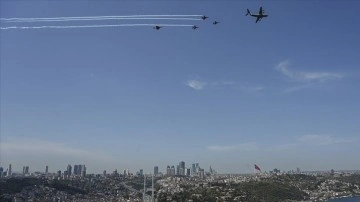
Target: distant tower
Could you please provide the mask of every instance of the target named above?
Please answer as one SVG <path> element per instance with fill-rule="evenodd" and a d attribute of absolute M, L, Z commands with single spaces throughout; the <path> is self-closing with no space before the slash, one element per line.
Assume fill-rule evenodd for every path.
<path fill-rule="evenodd" d="M 179 175 L 185 175 L 185 162 L 183 161 L 182 160 L 179 164 Z"/>
<path fill-rule="evenodd" d="M 199 175 L 200 179 L 204 179 L 205 177 L 204 169 L 199 169 Z"/>
<path fill-rule="evenodd" d="M 103 176 L 106 177 L 106 170 L 103 171 Z"/>
<path fill-rule="evenodd" d="M 143 202 L 145 202 L 146 190 L 146 177 L 144 174 L 144 184 L 143 197 Z"/>
<path fill-rule="evenodd" d="M 197 164 L 193 163 L 191 169 L 191 175 L 194 176 L 196 175 L 196 165 Z"/>
<path fill-rule="evenodd" d="M 152 191 L 151 202 L 154 202 L 154 175 L 152 175 Z"/>
<path fill-rule="evenodd" d="M 158 166 L 155 166 L 154 169 L 154 175 L 157 176 L 159 172 L 159 170 Z"/>
<path fill-rule="evenodd" d="M 25 174 L 29 174 L 29 166 L 25 166 Z"/>
<path fill-rule="evenodd" d="M 74 175 L 78 175 L 79 173 L 79 168 L 80 170 L 79 165 L 77 165 L 75 164 L 73 169 L 73 173 Z"/>
<path fill-rule="evenodd" d="M 81 167 L 81 177 L 85 178 L 86 174 L 86 167 L 87 166 L 83 165 Z"/>
<path fill-rule="evenodd" d="M 67 175 L 70 176 L 71 176 L 72 166 L 69 164 L 67 167 Z"/>
<path fill-rule="evenodd" d="M 171 167 L 171 176 L 175 176 L 175 168 L 173 164 Z"/>
<path fill-rule="evenodd" d="M 46 174 L 48 174 L 48 166 L 46 166 L 45 173 Z"/>
<path fill-rule="evenodd" d="M 191 175 L 191 170 L 192 169 L 188 168 L 186 170 L 186 175 L 189 176 Z"/>
<path fill-rule="evenodd" d="M 3 176 L 3 167 L 0 167 L 0 178 L 4 177 Z"/>
<path fill-rule="evenodd" d="M 12 165 L 10 163 L 9 166 L 7 176 L 9 176 L 9 178 L 12 174 Z"/>

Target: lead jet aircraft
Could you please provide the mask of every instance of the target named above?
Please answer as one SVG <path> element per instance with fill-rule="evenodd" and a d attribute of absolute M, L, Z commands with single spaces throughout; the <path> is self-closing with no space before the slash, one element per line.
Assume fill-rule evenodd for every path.
<path fill-rule="evenodd" d="M 246 16 L 249 15 L 253 17 L 254 17 L 258 18 L 256 20 L 256 24 L 259 20 L 260 22 L 263 17 L 267 17 L 269 16 L 263 13 L 265 13 L 263 9 L 262 8 L 261 6 L 258 14 L 251 14 L 251 13 L 248 8 L 247 11 Z"/>
<path fill-rule="evenodd" d="M 154 26 L 153 29 L 158 30 L 163 27 L 159 26 Z"/>
<path fill-rule="evenodd" d="M 204 14 L 201 18 L 201 19 L 205 20 L 210 17 L 205 16 Z"/>
<path fill-rule="evenodd" d="M 221 22 L 215 21 L 212 23 L 215 25 Z"/>

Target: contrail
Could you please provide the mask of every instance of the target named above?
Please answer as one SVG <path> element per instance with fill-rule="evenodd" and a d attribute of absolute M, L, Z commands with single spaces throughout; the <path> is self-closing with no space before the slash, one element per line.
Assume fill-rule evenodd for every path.
<path fill-rule="evenodd" d="M 84 25 L 64 26 L 21 26 L 1 27 L 0 28 L 1 30 L 16 29 L 62 29 L 81 28 L 95 28 L 114 27 L 126 27 L 145 26 L 153 26 L 172 27 L 191 27 L 194 25 L 180 24 L 109 24 L 107 25 Z"/>
<path fill-rule="evenodd" d="M 125 15 L 123 16 L 93 16 L 75 17 L 61 17 L 43 18 L 0 18 L 0 21 L 14 21 L 38 20 L 51 20 L 68 19 L 76 19 L 95 18 L 133 18 L 137 17 L 141 18 L 152 17 L 200 17 L 203 15 Z"/>
<path fill-rule="evenodd" d="M 184 18 L 164 17 L 163 18 L 157 17 L 130 17 L 132 18 L 126 17 L 110 17 L 106 18 L 73 18 L 53 19 L 39 19 L 35 20 L 31 19 L 21 20 L 5 21 L 3 22 L 9 23 L 13 23 L 30 22 L 28 23 L 35 22 L 55 22 L 74 21 L 90 21 L 109 20 L 183 20 L 196 21 L 200 21 L 203 19 L 195 18 Z"/>

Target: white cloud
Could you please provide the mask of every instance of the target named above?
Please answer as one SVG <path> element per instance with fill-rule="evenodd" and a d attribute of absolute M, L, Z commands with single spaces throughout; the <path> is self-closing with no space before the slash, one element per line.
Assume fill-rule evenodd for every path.
<path fill-rule="evenodd" d="M 261 86 L 247 86 L 243 85 L 245 86 L 240 86 L 240 89 L 243 91 L 252 93 L 256 93 L 263 92 L 265 88 Z"/>
<path fill-rule="evenodd" d="M 356 140 L 341 138 L 328 135 L 320 135 L 314 134 L 312 135 L 305 135 L 298 138 L 299 143 L 309 145 L 330 145 L 344 143 L 349 143 L 354 141 Z"/>
<path fill-rule="evenodd" d="M 216 152 L 220 152 L 233 151 L 235 150 L 240 151 L 253 151 L 258 150 L 258 147 L 256 143 L 250 142 L 251 143 L 246 143 L 234 145 L 225 145 L 219 146 L 221 145 L 210 146 L 209 145 L 208 150 Z"/>
<path fill-rule="evenodd" d="M 340 79 L 344 77 L 344 75 L 339 73 L 327 72 L 306 72 L 300 71 L 290 70 L 291 63 L 287 60 L 281 62 L 274 68 L 283 74 L 284 75 L 293 80 L 303 82 L 321 82 L 332 79 Z"/>
<path fill-rule="evenodd" d="M 290 87 L 286 88 L 283 92 L 285 93 L 289 93 L 300 90 L 311 87 L 312 85 L 307 83 L 307 84 L 295 86 Z"/>
<path fill-rule="evenodd" d="M 198 91 L 202 90 L 206 87 L 213 88 L 222 88 L 223 86 L 230 87 L 230 86 L 234 88 L 245 92 L 252 93 L 258 93 L 264 91 L 264 87 L 260 86 L 244 84 L 238 83 L 240 82 L 230 81 L 222 80 L 224 81 L 208 81 L 210 82 L 201 81 L 194 79 L 192 80 L 188 80 L 185 84 L 193 89 Z"/>
<path fill-rule="evenodd" d="M 186 85 L 194 89 L 194 90 L 198 90 L 198 91 L 203 89 L 207 84 L 206 82 L 202 82 L 197 80 L 190 80 L 186 82 Z"/>
<path fill-rule="evenodd" d="M 215 81 L 210 84 L 214 86 L 227 85 L 234 85 L 237 83 L 233 81 Z"/>

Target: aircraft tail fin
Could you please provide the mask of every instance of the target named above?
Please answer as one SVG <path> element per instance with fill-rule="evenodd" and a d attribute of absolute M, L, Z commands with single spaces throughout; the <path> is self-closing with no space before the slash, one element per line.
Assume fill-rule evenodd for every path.
<path fill-rule="evenodd" d="M 246 17 L 247 15 L 251 15 L 251 11 L 250 13 L 249 9 L 247 9 Z"/>

